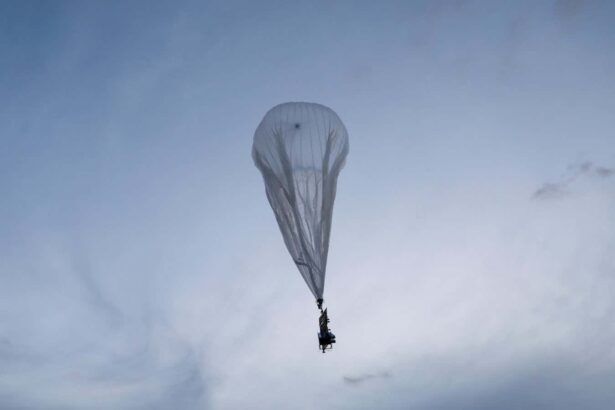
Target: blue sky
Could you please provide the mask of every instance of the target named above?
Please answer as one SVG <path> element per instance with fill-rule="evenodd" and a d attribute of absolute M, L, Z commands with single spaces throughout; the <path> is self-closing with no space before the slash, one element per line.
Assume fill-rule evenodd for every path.
<path fill-rule="evenodd" d="M 0 337 L 0 407 L 10 409 L 270 409 L 313 409 L 324 400 L 331 409 L 609 409 L 615 398 L 614 316 L 615 312 L 615 88 L 615 7 L 610 1 L 564 1 L 514 2 L 470 1 L 424 2 L 0 2 Z M 339 114 L 350 134 L 350 155 L 338 182 L 325 295 L 339 343 L 330 355 L 316 351 L 317 312 L 310 293 L 287 254 L 250 153 L 254 130 L 268 109 L 284 101 L 311 101 L 327 105 Z"/>

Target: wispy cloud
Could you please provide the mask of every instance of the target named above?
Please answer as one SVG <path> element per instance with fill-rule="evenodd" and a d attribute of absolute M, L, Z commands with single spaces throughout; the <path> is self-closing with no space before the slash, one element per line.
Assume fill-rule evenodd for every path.
<path fill-rule="evenodd" d="M 571 193 L 571 187 L 579 178 L 588 177 L 609 178 L 615 174 L 615 169 L 602 166 L 598 166 L 588 161 L 570 165 L 565 175 L 558 182 L 547 182 L 533 193 L 532 198 L 539 200 L 559 199 L 568 195 Z"/>
<path fill-rule="evenodd" d="M 325 396 L 332 410 L 496 408 L 611 409 L 613 386 L 614 202 L 611 190 L 600 190 L 601 195 L 576 195 L 589 186 L 606 188 L 615 180 L 612 93 L 615 2 L 492 2 L 362 2 L 351 8 L 348 3 L 203 2 L 155 2 L 150 8 L 134 2 L 1 2 L 0 94 L 8 102 L 0 110 L 0 409 L 165 409 L 319 409 Z M 338 187 L 325 295 L 339 343 L 330 355 L 317 352 L 317 309 L 286 251 L 249 152 L 253 131 L 268 107 L 293 99 L 326 103 L 338 112 L 350 131 L 351 153 Z M 549 178 L 536 181 L 534 172 L 561 168 L 560 158 L 591 158 Z M 558 206 L 536 206 L 536 201 L 559 198 Z"/>
<path fill-rule="evenodd" d="M 601 167 L 596 167 L 594 170 L 595 175 L 603 178 L 607 178 L 613 176 L 615 173 L 615 169 L 611 168 Z"/>
<path fill-rule="evenodd" d="M 139 290 L 126 280 L 121 284 L 122 288 L 131 292 L 134 304 L 117 305 L 107 290 L 99 282 L 103 277 L 100 265 L 96 268 L 83 247 L 58 248 L 58 238 L 46 237 L 46 243 L 42 248 L 30 241 L 30 255 L 36 255 L 36 260 L 26 262 L 11 259 L 2 267 L 8 270 L 24 271 L 27 264 L 32 272 L 20 278 L 5 278 L 5 286 L 13 289 L 11 294 L 5 292 L 0 303 L 0 313 L 10 307 L 11 316 L 2 314 L 2 326 L 0 330 L 0 408 L 60 408 L 64 409 L 107 408 L 165 409 L 176 407 L 187 409 L 201 408 L 207 404 L 208 394 L 202 358 L 193 345 L 178 335 L 175 329 L 166 321 L 163 313 L 149 304 L 150 292 Z M 36 379 L 45 383 L 33 383 Z M 10 391 L 11 395 L 1 393 Z"/>
<path fill-rule="evenodd" d="M 353 385 L 358 385 L 367 381 L 375 379 L 387 379 L 392 377 L 391 373 L 387 371 L 379 373 L 373 374 L 370 373 L 356 376 L 343 376 L 343 380 L 346 384 Z"/>
<path fill-rule="evenodd" d="M 565 188 L 565 185 L 556 183 L 546 183 L 536 191 L 534 193 L 532 197 L 535 199 L 555 199 L 563 197 L 567 195 L 568 193 Z"/>

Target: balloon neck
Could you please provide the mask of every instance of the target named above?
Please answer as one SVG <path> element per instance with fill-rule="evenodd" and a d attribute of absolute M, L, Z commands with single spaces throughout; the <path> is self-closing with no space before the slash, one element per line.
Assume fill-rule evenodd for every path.
<path fill-rule="evenodd" d="M 324 300 L 321 298 L 320 298 L 316 300 L 318 309 L 320 309 L 322 312 L 322 305 Z"/>

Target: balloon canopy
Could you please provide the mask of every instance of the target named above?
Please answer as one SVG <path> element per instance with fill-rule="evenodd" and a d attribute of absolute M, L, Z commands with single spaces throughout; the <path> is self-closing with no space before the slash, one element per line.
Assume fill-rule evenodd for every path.
<path fill-rule="evenodd" d="M 317 300 L 323 297 L 333 207 L 338 175 L 344 164 L 349 148 L 347 131 L 337 114 L 329 108 L 316 103 L 291 102 L 278 105 L 268 111 L 255 132 L 252 153 L 255 164 L 263 175 L 268 200 L 273 210 L 287 248 L 305 281 Z"/>

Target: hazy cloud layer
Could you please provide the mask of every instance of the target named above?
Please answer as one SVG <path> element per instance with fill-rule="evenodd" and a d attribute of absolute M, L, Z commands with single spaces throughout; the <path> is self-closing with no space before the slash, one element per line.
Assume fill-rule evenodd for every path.
<path fill-rule="evenodd" d="M 177 336 L 175 332 L 155 310 L 148 308 L 136 316 L 135 312 L 116 306 L 106 295 L 96 278 L 103 274 L 97 269 L 88 268 L 87 255 L 80 250 L 79 263 L 75 263 L 76 250 L 70 249 L 66 253 L 53 248 L 39 249 L 32 243 L 37 259 L 18 265 L 4 264 L 3 272 L 22 271 L 22 276 L 4 277 L 5 284 L 13 290 L 13 294 L 5 294 L 1 304 L 3 311 L 3 337 L 0 341 L 0 378 L 8 398 L 2 407 L 49 408 L 170 408 L 175 403 L 183 408 L 196 408 L 206 404 L 206 387 L 203 375 L 202 360 L 193 348 Z M 120 285 L 131 289 L 133 301 L 144 299 L 138 288 L 125 282 Z"/>
<path fill-rule="evenodd" d="M 5 2 L 0 5 L 0 94 L 7 103 L 0 105 L 0 409 L 315 409 L 325 402 L 330 409 L 508 409 L 521 408 L 610 410 L 615 399 L 615 300 L 615 176 L 614 5 L 608 2 L 536 1 L 508 2 L 245 2 Z M 325 297 L 337 343 L 332 352 L 322 355 L 317 346 L 318 310 L 288 255 L 266 199 L 262 178 L 250 159 L 251 137 L 266 110 L 282 101 L 316 101 L 334 108 L 349 129 L 351 154 L 338 182 Z"/>

